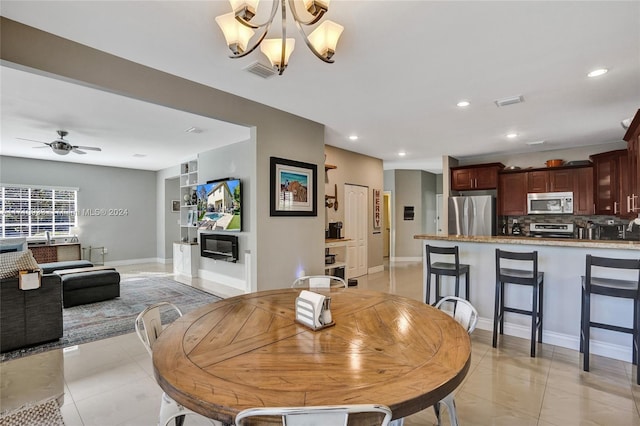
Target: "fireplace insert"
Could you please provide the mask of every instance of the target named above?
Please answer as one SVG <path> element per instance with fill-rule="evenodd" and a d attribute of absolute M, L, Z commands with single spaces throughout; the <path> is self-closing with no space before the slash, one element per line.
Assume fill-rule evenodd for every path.
<path fill-rule="evenodd" d="M 238 258 L 238 237 L 234 235 L 205 233 L 201 233 L 200 236 L 200 246 L 201 256 L 219 260 L 224 260 L 230 262 L 237 262 Z"/>

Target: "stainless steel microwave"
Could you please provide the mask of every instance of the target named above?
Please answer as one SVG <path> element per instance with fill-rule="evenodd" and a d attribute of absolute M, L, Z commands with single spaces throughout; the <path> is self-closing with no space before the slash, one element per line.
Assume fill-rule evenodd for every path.
<path fill-rule="evenodd" d="M 553 192 L 549 193 L 527 193 L 527 210 L 528 214 L 573 214 L 573 192 Z"/>

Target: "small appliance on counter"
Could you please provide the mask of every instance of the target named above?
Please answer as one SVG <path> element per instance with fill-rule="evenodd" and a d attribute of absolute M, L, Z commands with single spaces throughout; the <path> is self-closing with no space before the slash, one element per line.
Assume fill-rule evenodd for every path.
<path fill-rule="evenodd" d="M 573 223 L 531 223 L 529 235 L 532 237 L 545 238 L 574 238 L 574 227 Z"/>
<path fill-rule="evenodd" d="M 514 219 L 512 226 L 511 234 L 514 236 L 518 236 L 522 235 L 522 230 L 520 225 L 517 219 Z"/>
<path fill-rule="evenodd" d="M 615 225 L 598 225 L 599 231 L 599 239 L 604 240 L 626 240 L 626 226 L 621 224 Z"/>
<path fill-rule="evenodd" d="M 327 238 L 334 239 L 340 239 L 341 237 L 341 231 L 343 224 L 343 223 L 339 221 L 337 222 L 330 222 L 327 234 Z"/>

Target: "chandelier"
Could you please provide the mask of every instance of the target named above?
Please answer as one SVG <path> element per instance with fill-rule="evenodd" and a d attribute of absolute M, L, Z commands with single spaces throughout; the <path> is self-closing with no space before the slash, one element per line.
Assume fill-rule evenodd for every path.
<path fill-rule="evenodd" d="M 257 10 L 259 0 L 229 0 L 233 11 L 215 18 L 223 33 L 228 46 L 232 53 L 231 58 L 240 58 L 246 56 L 252 52 L 259 46 L 261 51 L 269 60 L 273 68 L 281 75 L 287 66 L 289 58 L 295 46 L 295 38 L 287 38 L 286 29 L 286 0 L 272 0 L 272 9 L 269 17 L 264 23 L 256 23 L 252 22 Z M 342 26 L 328 19 L 318 26 L 308 36 L 302 27 L 316 24 L 328 10 L 330 0 L 302 0 L 305 9 L 311 17 L 305 20 L 297 11 L 295 2 L 301 0 L 288 0 L 289 7 L 296 25 L 308 48 L 321 60 L 328 63 L 333 63 L 333 58 L 338 40 L 343 30 Z M 279 4 L 281 8 L 282 22 L 281 38 L 271 39 L 265 38 L 274 20 Z"/>

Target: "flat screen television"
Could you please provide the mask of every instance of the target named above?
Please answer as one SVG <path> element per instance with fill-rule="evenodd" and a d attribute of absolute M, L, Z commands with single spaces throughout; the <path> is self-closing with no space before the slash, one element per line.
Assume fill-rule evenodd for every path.
<path fill-rule="evenodd" d="M 242 231 L 242 204 L 241 181 L 237 179 L 228 178 L 228 179 L 215 180 L 209 181 L 205 184 L 198 185 L 196 189 L 197 201 L 198 222 L 200 230 L 209 231 Z"/>

